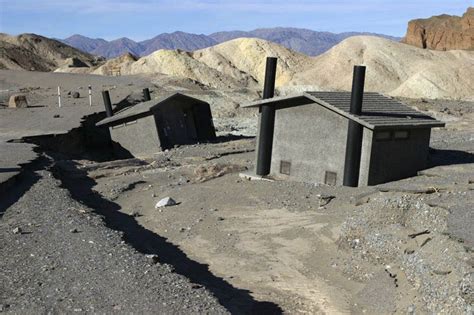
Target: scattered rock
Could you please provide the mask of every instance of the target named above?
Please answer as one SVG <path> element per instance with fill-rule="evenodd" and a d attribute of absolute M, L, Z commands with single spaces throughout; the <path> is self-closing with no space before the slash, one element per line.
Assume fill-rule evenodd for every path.
<path fill-rule="evenodd" d="M 430 231 L 426 230 L 423 231 L 407 235 L 409 236 L 407 237 L 413 238 L 417 238 L 415 237 L 423 235 L 427 234 L 430 234 Z"/>
<path fill-rule="evenodd" d="M 154 254 L 147 254 L 146 257 L 151 260 L 153 264 L 155 264 L 159 262 L 159 258 L 158 255 Z"/>
<path fill-rule="evenodd" d="M 69 231 L 71 233 L 78 233 L 79 232 L 77 228 L 74 228 Z"/>
<path fill-rule="evenodd" d="M 28 103 L 25 95 L 19 94 L 15 94 L 11 96 L 10 95 L 9 103 L 9 107 L 12 108 L 26 108 L 28 107 Z"/>
<path fill-rule="evenodd" d="M 19 227 L 17 227 L 13 229 L 12 232 L 14 234 L 22 234 L 22 229 Z"/>
<path fill-rule="evenodd" d="M 317 196 L 319 200 L 319 207 L 323 207 L 327 205 L 331 202 L 331 200 L 335 198 L 335 196 L 331 195 L 326 195 L 318 194 Z"/>
<path fill-rule="evenodd" d="M 136 211 L 132 211 L 131 216 L 136 218 L 137 217 L 143 216 L 139 213 L 139 212 L 135 210 Z"/>
<path fill-rule="evenodd" d="M 78 92 L 74 92 L 72 95 L 72 97 L 76 99 L 79 98 L 80 98 L 80 93 Z"/>
<path fill-rule="evenodd" d="M 163 207 L 173 206 L 177 204 L 176 201 L 169 197 L 165 197 L 156 203 L 155 208 L 156 209 Z"/>
<path fill-rule="evenodd" d="M 196 178 L 196 182 L 204 182 L 216 178 L 220 177 L 226 174 L 234 173 L 239 172 L 246 170 L 246 167 L 240 165 L 232 164 L 214 164 L 210 165 L 200 165 L 194 170 L 194 174 Z"/>

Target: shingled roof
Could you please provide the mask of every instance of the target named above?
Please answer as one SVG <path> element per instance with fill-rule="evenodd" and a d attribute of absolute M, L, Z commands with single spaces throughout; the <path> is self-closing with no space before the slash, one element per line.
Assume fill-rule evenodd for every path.
<path fill-rule="evenodd" d="M 136 119 L 152 115 L 152 109 L 165 103 L 169 101 L 179 99 L 185 101 L 191 101 L 195 103 L 207 103 L 201 100 L 187 95 L 182 93 L 171 93 L 159 98 L 137 104 L 120 111 L 112 116 L 104 119 L 97 123 L 96 126 L 115 125 L 131 119 L 133 118 Z"/>
<path fill-rule="evenodd" d="M 377 93 L 369 92 L 364 93 L 364 96 L 361 115 L 354 115 L 349 112 L 350 106 L 351 92 L 304 92 L 304 93 L 288 97 L 278 97 L 257 101 L 242 107 L 258 107 L 264 105 L 269 105 L 274 106 L 278 109 L 310 104 L 316 104 L 322 106 L 347 118 L 353 120 L 370 129 L 391 129 L 400 127 L 419 128 L 443 127 L 445 124 L 419 111 L 415 110 L 400 102 Z"/>

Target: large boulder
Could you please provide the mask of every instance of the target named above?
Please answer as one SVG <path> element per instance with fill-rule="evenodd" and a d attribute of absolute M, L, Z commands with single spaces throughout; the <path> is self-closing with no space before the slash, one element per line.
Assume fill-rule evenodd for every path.
<path fill-rule="evenodd" d="M 28 104 L 26 96 L 21 94 L 13 94 L 15 95 L 11 95 L 9 101 L 9 107 L 12 108 L 27 108 L 28 106 Z"/>
<path fill-rule="evenodd" d="M 418 19 L 410 21 L 408 25 L 407 33 L 402 42 L 425 49 L 442 50 L 474 50 L 474 8 L 469 8 L 462 17 L 446 15 L 434 16 L 427 19 Z"/>

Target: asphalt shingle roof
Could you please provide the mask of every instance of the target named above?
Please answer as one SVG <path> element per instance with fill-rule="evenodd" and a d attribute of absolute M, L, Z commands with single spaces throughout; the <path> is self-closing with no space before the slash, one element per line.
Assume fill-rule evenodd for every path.
<path fill-rule="evenodd" d="M 361 115 L 356 115 L 349 113 L 350 107 L 351 92 L 305 92 L 305 93 L 289 97 L 281 97 L 257 101 L 243 107 L 257 107 L 263 105 L 273 105 L 277 107 L 289 107 L 315 103 L 325 107 L 343 116 L 358 122 L 370 129 L 378 129 L 400 127 L 420 128 L 433 127 L 443 127 L 445 124 L 394 99 L 382 95 L 378 93 L 368 92 L 364 93 L 364 96 Z"/>
<path fill-rule="evenodd" d="M 170 93 L 159 98 L 137 104 L 124 109 L 116 113 L 112 117 L 108 117 L 95 124 L 98 126 L 109 125 L 113 125 L 122 121 L 130 119 L 134 117 L 144 117 L 152 114 L 152 108 L 160 105 L 172 99 L 178 98 L 184 100 L 196 102 L 205 103 L 205 102 L 196 98 L 187 95 L 182 93 Z"/>

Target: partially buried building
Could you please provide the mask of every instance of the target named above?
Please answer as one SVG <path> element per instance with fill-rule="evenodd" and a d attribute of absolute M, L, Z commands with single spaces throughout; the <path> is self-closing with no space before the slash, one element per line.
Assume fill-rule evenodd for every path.
<path fill-rule="evenodd" d="M 97 126 L 109 127 L 111 138 L 118 152 L 127 152 L 134 156 L 146 156 L 177 145 L 190 144 L 213 140 L 216 136 L 209 104 L 196 98 L 180 93 L 175 93 L 159 99 L 155 99 L 134 105 L 100 121 Z"/>
<path fill-rule="evenodd" d="M 323 183 L 331 185 L 361 186 L 378 184 L 415 175 L 418 171 L 427 167 L 431 127 L 443 127 L 444 123 L 411 108 L 393 99 L 377 93 L 362 93 L 363 97 L 362 107 L 359 114 L 353 114 L 350 109 L 351 99 L 351 92 L 308 92 L 288 97 L 278 97 L 257 101 L 243 107 L 258 107 L 269 106 L 274 112 L 274 122 L 262 128 L 274 128 L 270 146 L 271 158 L 269 174 L 259 174 L 281 179 L 286 179 L 312 183 Z M 344 176 L 355 167 L 355 181 L 353 185 L 345 183 Z M 360 129 L 359 135 L 351 136 L 351 123 Z M 360 137 L 359 144 L 352 145 L 350 139 Z M 351 156 L 350 150 L 355 152 L 355 156 Z M 257 159 L 257 165 L 262 162 Z M 352 146 L 355 150 L 348 148 Z"/>

